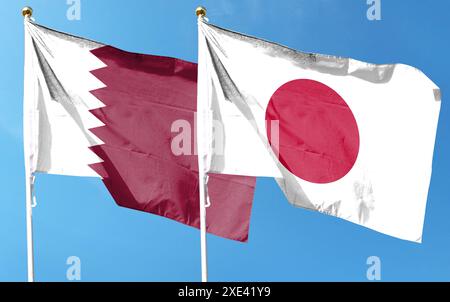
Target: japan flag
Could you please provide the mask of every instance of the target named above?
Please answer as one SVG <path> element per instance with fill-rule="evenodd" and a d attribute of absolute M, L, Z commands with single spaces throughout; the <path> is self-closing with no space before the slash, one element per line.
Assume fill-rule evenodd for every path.
<path fill-rule="evenodd" d="M 426 203 L 431 174 L 436 131 L 440 107 L 440 89 L 419 70 L 403 64 L 377 65 L 340 57 L 303 53 L 272 43 L 219 28 L 199 19 L 198 150 L 202 168 L 207 172 L 257 176 L 275 177 L 290 203 L 294 205 L 332 215 L 405 240 L 421 242 Z"/>

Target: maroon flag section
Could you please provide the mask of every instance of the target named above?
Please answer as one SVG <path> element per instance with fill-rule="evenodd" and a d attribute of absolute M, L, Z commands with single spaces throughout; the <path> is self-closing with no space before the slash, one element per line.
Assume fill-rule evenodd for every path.
<path fill-rule="evenodd" d="M 108 46 L 91 51 L 95 56 L 105 63 L 106 67 L 91 72 L 107 86 L 90 92 L 106 105 L 90 111 L 106 125 L 90 130 L 105 143 L 91 148 L 104 161 L 91 166 L 103 179 L 104 183 L 118 205 L 166 217 L 197 228 L 200 224 L 199 211 L 198 159 L 195 153 L 195 120 L 197 92 L 197 64 L 166 57 L 130 53 Z M 220 175 L 210 174 L 208 188 L 211 204 L 207 211 L 207 231 L 219 236 L 244 242 L 248 240 L 249 225 L 255 182 L 255 177 Z"/>

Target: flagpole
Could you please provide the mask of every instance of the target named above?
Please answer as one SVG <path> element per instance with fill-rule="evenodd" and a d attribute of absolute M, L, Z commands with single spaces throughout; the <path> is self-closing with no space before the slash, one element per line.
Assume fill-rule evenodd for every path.
<path fill-rule="evenodd" d="M 206 226 L 206 206 L 205 208 L 206 200 L 206 190 L 205 176 L 203 172 L 199 172 L 199 180 L 200 202 L 200 228 L 201 250 L 201 264 L 202 282 L 207 282 L 208 280 L 207 254 Z"/>
<path fill-rule="evenodd" d="M 27 278 L 28 282 L 34 282 L 34 256 L 33 233 L 32 213 L 33 203 L 33 196 L 34 176 L 30 172 L 30 168 L 28 162 L 25 162 L 26 172 L 25 170 L 26 200 L 26 221 L 27 243 Z M 33 11 L 31 7 L 24 7 L 22 10 L 22 15 L 25 19 L 27 18 L 31 18 Z M 26 161 L 30 159 L 25 158 Z"/>
<path fill-rule="evenodd" d="M 200 232 L 201 254 L 201 277 L 202 282 L 207 282 L 208 280 L 207 250 L 206 213 L 206 177 L 204 169 L 202 159 L 199 158 L 199 177 L 200 211 Z M 199 19 L 206 17 L 206 9 L 200 5 L 196 10 L 196 15 Z"/>
<path fill-rule="evenodd" d="M 26 220 L 27 242 L 27 262 L 28 282 L 34 282 L 34 258 L 33 233 L 32 216 L 32 212 L 33 204 L 32 206 L 33 192 L 33 176 L 28 175 L 27 171 L 26 180 Z"/>

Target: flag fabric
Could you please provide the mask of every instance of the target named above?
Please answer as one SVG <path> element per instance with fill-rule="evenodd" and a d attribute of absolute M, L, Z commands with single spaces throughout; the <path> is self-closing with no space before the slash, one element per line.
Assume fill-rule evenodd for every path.
<path fill-rule="evenodd" d="M 25 161 L 27 177 L 33 178 L 35 173 L 43 173 L 76 176 L 101 177 L 105 185 L 117 203 L 122 206 L 163 216 L 194 227 L 199 227 L 199 198 L 198 159 L 195 150 L 195 122 L 197 90 L 197 64 L 166 57 L 130 53 L 102 44 L 55 31 L 36 24 L 30 19 L 25 19 L 26 50 L 25 57 L 24 137 Z M 216 235 L 240 241 L 247 241 L 255 178 L 231 175 L 210 174 L 207 188 L 210 196 L 211 205 L 208 209 L 207 231 Z"/>
<path fill-rule="evenodd" d="M 430 183 L 434 145 L 440 106 L 440 89 L 418 69 L 403 64 L 377 65 L 340 57 L 299 52 L 280 45 L 226 30 L 207 23 L 205 19 L 199 19 L 199 65 L 198 136 L 205 138 L 199 141 L 198 151 L 206 172 L 275 177 L 290 203 L 296 206 L 335 216 L 386 234 L 407 240 L 421 242 L 427 196 Z"/>

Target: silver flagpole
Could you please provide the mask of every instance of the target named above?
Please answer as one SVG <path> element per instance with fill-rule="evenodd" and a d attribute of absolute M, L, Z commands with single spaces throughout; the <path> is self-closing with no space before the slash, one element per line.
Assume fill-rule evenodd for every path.
<path fill-rule="evenodd" d="M 25 173 L 26 181 L 25 179 L 26 187 L 26 221 L 27 243 L 27 266 L 28 282 L 34 282 L 34 258 L 33 235 L 32 213 L 33 203 L 33 196 L 34 176 L 30 172 L 30 168 L 27 162 L 25 164 L 26 169 Z M 31 18 L 33 11 L 31 7 L 24 7 L 22 10 L 22 14 L 25 19 Z M 25 158 L 26 162 L 29 158 Z"/>
<path fill-rule="evenodd" d="M 207 254 L 206 228 L 206 209 L 205 205 L 206 201 L 206 187 L 205 176 L 203 172 L 199 172 L 199 180 L 200 202 L 200 219 L 201 253 L 201 262 L 202 282 L 207 282 L 208 280 Z"/>
<path fill-rule="evenodd" d="M 27 171 L 26 180 L 26 220 L 27 242 L 27 264 L 28 278 L 28 282 L 34 282 L 34 258 L 33 235 L 32 214 L 32 210 L 33 204 L 32 206 L 33 196 L 33 176 L 29 175 Z"/>
<path fill-rule="evenodd" d="M 207 246 L 206 223 L 206 176 L 202 167 L 203 166 L 200 162 L 202 160 L 199 158 L 199 164 L 200 164 L 199 171 L 199 177 L 200 211 L 200 231 L 201 253 L 201 270 L 202 282 L 207 282 L 208 280 L 207 252 Z M 206 8 L 199 6 L 196 10 L 196 14 L 198 18 L 202 18 L 206 16 Z"/>

